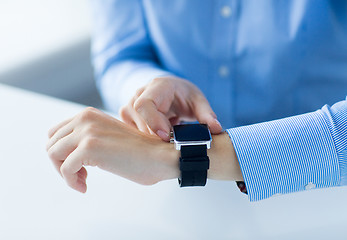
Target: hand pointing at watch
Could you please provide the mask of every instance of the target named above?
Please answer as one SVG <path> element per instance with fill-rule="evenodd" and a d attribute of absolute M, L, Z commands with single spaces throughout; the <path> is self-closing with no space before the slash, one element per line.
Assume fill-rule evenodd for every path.
<path fill-rule="evenodd" d="M 123 121 L 137 128 L 142 132 L 156 134 L 165 141 L 169 141 L 169 133 L 172 125 L 176 124 L 183 120 L 196 120 L 202 123 L 206 123 L 209 127 L 212 134 L 217 134 L 221 132 L 222 128 L 216 116 L 207 100 L 201 91 L 195 85 L 188 81 L 174 76 L 156 78 L 143 88 L 138 89 L 136 94 L 127 105 L 120 109 L 120 116 Z"/>

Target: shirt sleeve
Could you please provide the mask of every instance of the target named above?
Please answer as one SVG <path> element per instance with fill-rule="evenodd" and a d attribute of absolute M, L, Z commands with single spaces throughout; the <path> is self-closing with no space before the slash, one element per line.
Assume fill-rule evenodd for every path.
<path fill-rule="evenodd" d="M 105 107 L 113 112 L 117 112 L 121 106 L 126 105 L 134 94 L 137 89 L 145 85 L 151 80 L 156 77 L 170 74 L 159 66 L 157 58 L 148 34 L 143 12 L 143 7 L 141 1 L 137 0 L 113 0 L 107 1 L 91 0 L 91 5 L 93 20 L 92 55 L 97 86 L 105 103 Z"/>
<path fill-rule="evenodd" d="M 252 125 L 229 129 L 227 131 L 233 143 L 241 169 L 247 189 L 250 201 L 255 201 L 267 198 L 276 194 L 283 194 L 316 188 L 321 188 L 345 185 L 347 184 L 347 99 L 331 106 L 326 105 L 321 109 L 314 112 L 277 120 Z"/>

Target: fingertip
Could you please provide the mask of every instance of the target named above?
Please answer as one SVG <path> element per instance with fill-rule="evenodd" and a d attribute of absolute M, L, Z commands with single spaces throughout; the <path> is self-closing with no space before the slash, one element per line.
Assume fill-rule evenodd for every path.
<path fill-rule="evenodd" d="M 86 184 L 85 184 L 80 187 L 80 191 L 83 195 L 84 194 L 87 192 L 87 188 Z"/>
<path fill-rule="evenodd" d="M 80 177 L 84 180 L 86 179 L 88 175 L 87 171 L 85 167 L 82 167 L 77 173 L 79 176 Z"/>
<path fill-rule="evenodd" d="M 86 176 L 83 174 L 79 172 L 75 174 L 71 175 L 73 176 L 64 175 L 62 172 L 62 177 L 63 177 L 67 184 L 69 186 L 73 189 L 79 192 L 84 193 L 87 191 L 86 180 Z"/>
<path fill-rule="evenodd" d="M 47 134 L 49 139 L 50 138 L 53 136 L 53 135 L 55 131 L 52 127 L 51 129 L 49 129 Z"/>
<path fill-rule="evenodd" d="M 159 130 L 156 132 L 159 137 L 163 140 L 168 142 L 170 140 L 170 136 L 167 132 L 162 130 Z"/>
<path fill-rule="evenodd" d="M 86 186 L 79 186 L 81 187 L 77 187 L 73 189 L 83 194 L 85 194 L 87 190 Z"/>
<path fill-rule="evenodd" d="M 87 172 L 85 168 L 83 167 L 78 173 L 77 171 L 77 176 L 78 176 L 77 180 L 77 184 L 78 190 L 79 191 L 82 193 L 86 193 L 87 189 L 86 181 L 87 177 Z"/>
<path fill-rule="evenodd" d="M 73 188 L 79 192 L 84 193 L 82 194 L 86 193 L 87 189 L 87 185 L 86 185 L 85 181 L 79 179 Z"/>
<path fill-rule="evenodd" d="M 223 129 L 219 121 L 215 118 L 209 122 L 208 125 L 212 134 L 218 134 L 222 132 L 223 130 Z"/>

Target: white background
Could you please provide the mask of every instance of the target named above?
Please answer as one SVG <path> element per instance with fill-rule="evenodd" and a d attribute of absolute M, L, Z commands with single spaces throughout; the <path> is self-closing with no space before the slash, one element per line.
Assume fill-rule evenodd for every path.
<path fill-rule="evenodd" d="M 91 18 L 88 0 L 16 0 L 0 0 L 0 82 L 61 98 L 99 107 L 101 106 L 100 100 L 96 91 L 90 59 Z"/>

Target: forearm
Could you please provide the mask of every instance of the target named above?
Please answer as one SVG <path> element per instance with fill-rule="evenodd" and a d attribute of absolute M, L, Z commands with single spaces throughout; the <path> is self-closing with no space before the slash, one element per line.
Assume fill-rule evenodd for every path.
<path fill-rule="evenodd" d="M 116 0 L 110 1 L 104 1 L 92 0 L 93 31 L 92 38 L 92 58 L 97 84 L 107 109 L 117 113 L 119 108 L 127 104 L 137 89 L 145 85 L 154 78 L 169 74 L 162 69 L 159 63 L 146 27 L 145 18 L 141 1 Z"/>

